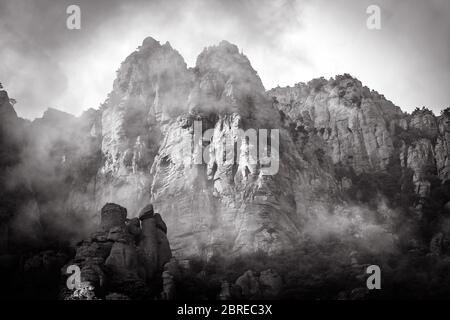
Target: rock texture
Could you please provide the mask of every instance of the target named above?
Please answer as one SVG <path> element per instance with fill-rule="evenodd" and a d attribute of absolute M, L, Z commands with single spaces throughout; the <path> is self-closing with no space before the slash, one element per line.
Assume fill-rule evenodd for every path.
<path fill-rule="evenodd" d="M 103 131 L 102 150 L 105 160 L 98 177 L 99 202 L 115 199 L 137 213 L 135 207 L 151 198 L 155 206 L 163 215 L 165 221 L 172 226 L 169 238 L 175 256 L 197 255 L 207 258 L 216 253 L 235 253 L 262 250 L 270 252 L 289 248 L 299 236 L 299 226 L 307 208 L 334 193 L 336 186 L 328 172 L 323 172 L 316 163 L 307 163 L 295 146 L 288 132 L 282 128 L 279 112 L 275 109 L 257 74 L 246 57 L 240 53 L 236 46 L 224 41 L 217 46 L 207 48 L 199 55 L 195 68 L 189 70 L 180 55 L 167 44 L 161 45 L 149 37 L 138 50 L 126 59 L 118 73 L 114 89 L 104 107 L 102 122 Z M 238 131 L 249 129 L 266 129 L 270 138 L 273 129 L 279 130 L 281 164 L 276 176 L 264 175 L 264 169 L 269 163 L 263 158 L 252 164 L 246 155 L 258 148 L 257 143 L 244 141 Z M 227 139 L 235 144 L 242 143 L 240 157 L 235 161 L 222 161 L 224 143 Z M 200 123 L 202 133 L 209 129 L 210 136 L 201 141 L 195 138 L 195 122 Z M 196 159 L 208 149 L 209 158 L 198 163 Z M 318 189 L 328 191 L 314 198 L 313 193 L 320 194 Z"/>
<path fill-rule="evenodd" d="M 381 95 L 362 86 L 361 82 L 347 74 L 327 80 L 322 78 L 312 80 L 306 84 L 300 83 L 293 87 L 275 88 L 267 93 L 273 97 L 275 106 L 282 112 L 285 124 L 291 128 L 291 133 L 305 150 L 309 145 L 322 146 L 324 155 L 329 155 L 335 167 L 343 168 L 354 171 L 358 175 L 366 173 L 390 173 L 401 170 L 403 178 L 408 176 L 408 168 L 412 174 L 412 181 L 415 193 L 420 199 L 417 207 L 420 212 L 425 201 L 430 195 L 432 184 L 444 184 L 447 180 L 448 137 L 447 133 L 448 111 L 444 110 L 440 116 L 436 116 L 427 108 L 417 109 L 409 116 Z M 337 177 L 344 190 L 353 182 L 346 177 Z M 406 193 L 403 186 L 401 192 Z"/>
<path fill-rule="evenodd" d="M 151 181 L 149 170 L 163 138 L 161 126 L 181 111 L 186 106 L 192 75 L 188 72 L 186 64 L 180 54 L 167 43 L 163 45 L 151 38 L 147 38 L 143 42 L 142 46 L 122 63 L 113 86 L 113 90 L 102 107 L 101 123 L 103 128 L 102 135 L 101 149 L 104 160 L 98 173 L 98 181 L 96 191 L 98 204 L 110 201 L 116 201 L 127 207 L 136 216 L 138 210 L 147 202 Z"/>
<path fill-rule="evenodd" d="M 401 124 L 402 111 L 381 95 L 362 86 L 361 82 L 348 75 L 343 75 L 329 81 L 322 78 L 313 80 L 306 84 L 300 83 L 293 87 L 271 89 L 268 93 L 276 99 L 275 104 L 295 125 L 295 130 L 317 131 L 317 135 L 326 142 L 327 149 L 325 153 L 330 155 L 334 163 L 341 163 L 352 168 L 358 173 L 372 169 L 379 170 L 385 169 L 394 154 L 393 137 L 395 126 Z"/>
<path fill-rule="evenodd" d="M 82 286 L 67 296 L 77 298 L 83 292 L 97 292 L 97 296 L 106 296 L 110 295 L 108 299 L 113 299 L 112 294 L 120 294 L 137 299 L 151 298 L 156 295 L 157 278 L 163 270 L 164 265 L 170 261 L 171 255 L 170 247 L 165 235 L 166 229 L 159 231 L 148 227 L 148 221 L 157 221 L 158 226 L 165 225 L 161 218 L 157 220 L 152 212 L 147 211 L 152 205 L 146 207 L 143 211 L 148 217 L 142 221 L 142 227 L 133 220 L 127 220 L 127 209 L 116 204 L 108 203 L 102 208 L 101 221 L 98 231 L 94 232 L 90 238 L 78 244 L 74 258 L 68 265 L 75 264 L 80 268 Z M 148 241 L 149 237 L 156 241 Z M 65 274 L 65 267 L 61 270 Z M 86 287 L 93 287 L 87 291 Z"/>
<path fill-rule="evenodd" d="M 289 87 L 266 90 L 247 57 L 228 41 L 203 49 L 193 68 L 188 68 L 180 54 L 167 43 L 161 44 L 153 38 L 146 38 L 138 49 L 125 59 L 119 69 L 111 92 L 99 110 L 88 110 L 79 118 L 50 108 L 42 117 L 31 122 L 19 119 L 6 92 L 0 90 L 0 230 L 0 252 L 10 252 L 13 248 L 48 243 L 65 245 L 79 240 L 74 261 L 81 264 L 84 277 L 100 288 L 108 288 L 108 280 L 135 284 L 148 281 L 174 256 L 181 260 L 193 257 L 208 260 L 215 255 L 233 257 L 259 252 L 271 255 L 287 252 L 304 242 L 334 234 L 363 243 L 369 251 L 389 250 L 398 245 L 405 221 L 413 220 L 428 229 L 424 241 L 430 241 L 434 234 L 446 233 L 446 215 L 450 198 L 450 111 L 446 108 L 438 117 L 425 107 L 406 114 L 382 95 L 362 85 L 360 81 L 345 73 L 328 80 L 321 78 Z M 277 292 L 280 283 L 269 271 L 261 280 L 270 294 Z M 170 271 L 165 278 L 164 296 L 173 297 L 171 277 L 175 277 Z M 147 207 L 140 211 L 149 201 L 160 214 Z M 224 284 L 223 297 L 229 297 L 229 291 Z M 114 289 L 110 296 L 122 294 Z"/>

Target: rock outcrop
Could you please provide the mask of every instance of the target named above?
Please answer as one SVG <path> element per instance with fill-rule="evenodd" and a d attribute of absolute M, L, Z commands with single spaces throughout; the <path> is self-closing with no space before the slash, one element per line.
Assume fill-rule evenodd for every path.
<path fill-rule="evenodd" d="M 392 138 L 394 125 L 400 122 L 402 111 L 381 95 L 362 86 L 361 82 L 348 75 L 342 75 L 328 81 L 322 78 L 313 80 L 306 84 L 300 83 L 292 87 L 271 89 L 268 94 L 275 98 L 275 106 L 292 121 L 297 130 L 302 129 L 308 131 L 313 130 L 317 131 L 317 135 L 326 142 L 327 149 L 325 153 L 330 155 L 334 163 L 339 163 L 352 168 L 358 173 L 372 169 L 381 170 L 386 168 L 393 156 L 394 147 Z"/>
<path fill-rule="evenodd" d="M 362 174 L 385 173 L 391 174 L 396 171 L 402 170 L 403 181 L 411 179 L 415 193 L 419 199 L 415 206 L 421 213 L 424 204 L 428 201 L 432 184 L 439 178 L 441 185 L 447 181 L 448 137 L 447 133 L 448 111 L 443 111 L 441 116 L 436 116 L 427 108 L 417 109 L 410 115 L 404 113 L 396 106 L 375 91 L 371 91 L 350 75 L 346 74 L 327 80 L 322 78 L 312 80 L 306 84 L 300 83 L 293 87 L 275 88 L 267 92 L 274 98 L 274 104 L 282 113 L 286 126 L 290 127 L 292 136 L 305 151 L 310 145 L 321 146 L 324 155 L 330 155 L 333 165 L 342 169 L 355 171 L 356 177 Z M 344 176 L 341 181 L 342 186 L 354 183 Z M 411 178 L 408 174 L 409 169 L 412 173 Z M 401 192 L 406 192 L 403 185 Z"/>
<path fill-rule="evenodd" d="M 148 200 L 148 191 L 152 180 L 148 173 L 161 142 L 164 137 L 161 132 L 161 126 L 185 108 L 191 83 L 192 73 L 188 72 L 186 64 L 180 54 L 167 43 L 163 45 L 151 38 L 146 38 L 141 47 L 123 62 L 117 74 L 117 78 L 114 82 L 113 90 L 104 104 L 101 120 L 102 134 L 101 150 L 104 160 L 98 173 L 98 179 L 96 191 L 98 204 L 110 201 L 115 201 L 124 205 L 132 212 L 137 212 Z"/>
<path fill-rule="evenodd" d="M 142 217 L 142 227 L 134 220 L 127 220 L 127 209 L 116 204 L 108 203 L 102 208 L 101 221 L 98 231 L 93 233 L 90 239 L 78 243 L 74 260 L 67 265 L 75 264 L 81 269 L 81 281 L 83 288 L 77 288 L 76 292 L 70 294 L 71 298 L 82 292 L 87 292 L 84 288 L 91 286 L 98 296 L 102 297 L 111 294 L 119 294 L 140 299 L 147 298 L 154 296 L 158 297 L 158 284 L 157 277 L 160 277 L 164 266 L 171 258 L 170 246 L 165 235 L 167 228 L 159 215 L 159 219 L 155 219 L 157 214 L 153 214 L 152 205 L 145 206 Z M 154 228 L 149 228 L 148 224 L 149 220 L 154 222 Z M 163 226 L 164 230 L 157 229 Z M 148 241 L 152 238 L 156 241 Z"/>

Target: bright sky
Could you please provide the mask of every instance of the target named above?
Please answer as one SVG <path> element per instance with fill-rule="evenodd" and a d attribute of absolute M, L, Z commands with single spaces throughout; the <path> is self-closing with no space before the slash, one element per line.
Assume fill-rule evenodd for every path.
<path fill-rule="evenodd" d="M 18 115 L 30 119 L 41 116 L 45 109 L 52 107 L 78 115 L 89 107 L 97 108 L 111 89 L 120 62 L 140 45 L 145 37 L 151 36 L 163 43 L 167 41 L 180 52 L 189 66 L 195 65 L 196 57 L 204 47 L 218 43 L 224 39 L 236 44 L 249 58 L 267 89 L 308 81 L 315 77 L 331 77 L 337 74 L 350 73 L 372 89 L 377 90 L 406 111 L 411 111 L 416 107 L 427 106 L 437 112 L 450 105 L 450 0 L 297 0 L 258 0 L 250 1 L 190 0 L 186 1 L 164 0 L 153 1 L 87 0 L 76 1 L 24 0 L 0 0 L 0 79 L 10 96 L 19 101 L 15 106 Z M 81 30 L 67 30 L 66 25 L 66 7 L 75 3 L 81 7 Z M 367 6 L 375 4 L 381 8 L 381 30 L 370 30 L 366 28 Z"/>

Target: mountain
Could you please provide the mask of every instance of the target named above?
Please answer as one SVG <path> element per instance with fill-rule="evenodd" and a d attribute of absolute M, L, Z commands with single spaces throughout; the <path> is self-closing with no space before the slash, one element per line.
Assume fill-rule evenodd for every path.
<path fill-rule="evenodd" d="M 182 56 L 168 43 L 162 44 L 150 37 L 120 65 L 112 90 L 99 110 L 88 110 L 79 118 L 50 108 L 41 118 L 30 122 L 18 118 L 5 91 L 0 91 L 1 150 L 0 165 L 1 181 L 2 253 L 30 247 L 70 246 L 94 232 L 100 223 L 100 209 L 107 203 L 115 203 L 127 209 L 129 219 L 137 217 L 140 209 L 151 202 L 167 224 L 167 236 L 173 255 L 179 259 L 197 259 L 208 261 L 217 257 L 236 258 L 261 253 L 271 256 L 290 255 L 305 244 L 337 239 L 343 261 L 353 252 L 386 255 L 415 251 L 442 254 L 448 251 L 450 202 L 450 112 L 447 108 L 437 117 L 428 108 L 417 109 L 411 114 L 405 113 L 382 95 L 362 85 L 360 81 L 347 74 L 328 79 L 321 78 L 289 87 L 278 87 L 267 91 L 247 57 L 233 44 L 225 41 L 202 50 L 193 68 L 188 68 Z"/>
<path fill-rule="evenodd" d="M 314 192 L 310 182 L 315 180 L 319 188 L 326 188 L 330 182 L 325 172 L 316 164 L 307 163 L 296 149 L 288 131 L 282 128 L 280 114 L 272 105 L 272 100 L 266 93 L 261 81 L 245 56 L 241 54 L 236 46 L 224 41 L 217 46 L 206 48 L 199 56 L 195 67 L 189 70 L 180 55 L 167 44 L 161 45 L 153 39 L 145 39 L 140 49 L 127 58 L 120 69 L 112 91 L 104 107 L 102 118 L 103 135 L 102 152 L 106 159 L 98 175 L 99 204 L 117 200 L 134 213 L 150 199 L 171 227 L 169 237 L 175 255 L 184 256 L 194 255 L 208 257 L 215 252 L 226 253 L 253 252 L 259 250 L 268 252 L 284 250 L 299 238 L 302 213 L 298 211 L 319 201 L 303 191 Z M 225 137 L 237 142 L 239 129 L 246 130 L 250 128 L 280 129 L 280 167 L 277 176 L 261 175 L 259 164 L 247 165 L 244 158 L 229 163 L 218 160 Z M 209 147 L 213 153 L 208 162 L 195 163 L 196 150 L 195 143 L 202 143 L 204 148 Z M 194 121 L 200 122 L 202 132 L 212 129 L 210 141 L 194 141 Z M 243 145 L 250 150 L 257 145 Z M 302 203 L 298 209 L 296 202 Z M 312 170 L 303 170 L 306 166 Z"/>

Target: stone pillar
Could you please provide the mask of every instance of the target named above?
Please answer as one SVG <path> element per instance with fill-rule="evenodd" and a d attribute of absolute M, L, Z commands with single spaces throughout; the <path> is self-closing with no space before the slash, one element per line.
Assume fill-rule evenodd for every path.
<path fill-rule="evenodd" d="M 170 246 L 166 234 L 168 228 L 158 213 L 154 213 L 153 206 L 150 204 L 140 211 L 139 217 L 142 229 L 140 245 L 142 251 L 143 251 L 148 277 L 152 277 L 155 272 L 163 270 L 164 265 L 169 262 L 172 256 Z"/>
<path fill-rule="evenodd" d="M 112 203 L 106 203 L 101 210 L 101 227 L 104 231 L 108 231 L 114 227 L 124 227 L 127 215 L 127 210 L 119 205 Z"/>
<path fill-rule="evenodd" d="M 147 279 L 151 279 L 158 268 L 158 246 L 157 233 L 156 222 L 154 218 L 153 205 L 148 205 L 143 209 L 139 215 L 141 222 L 142 231 L 140 244 L 144 257 L 144 261 L 147 275 Z"/>
<path fill-rule="evenodd" d="M 158 246 L 158 267 L 160 270 L 163 269 L 164 265 L 169 262 L 172 257 L 170 246 L 167 237 L 167 228 L 159 213 L 155 213 L 154 217 L 156 225 L 156 234 Z"/>

